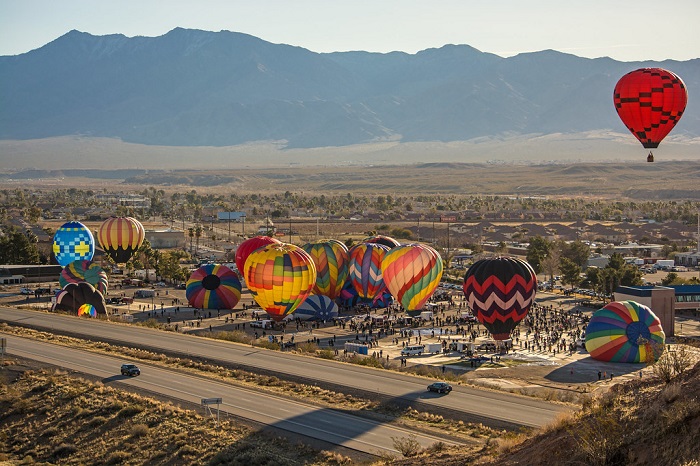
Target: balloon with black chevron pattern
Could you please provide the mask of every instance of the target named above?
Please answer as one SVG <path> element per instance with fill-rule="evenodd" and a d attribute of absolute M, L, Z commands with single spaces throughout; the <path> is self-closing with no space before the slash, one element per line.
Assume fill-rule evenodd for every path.
<path fill-rule="evenodd" d="M 476 314 L 477 318 L 491 333 L 496 340 L 505 340 L 510 338 L 510 333 L 526 315 L 534 301 L 537 288 L 537 280 L 535 272 L 527 262 L 516 258 L 508 257 L 499 257 L 479 260 L 470 267 L 465 275 L 463 289 L 468 304 Z"/>

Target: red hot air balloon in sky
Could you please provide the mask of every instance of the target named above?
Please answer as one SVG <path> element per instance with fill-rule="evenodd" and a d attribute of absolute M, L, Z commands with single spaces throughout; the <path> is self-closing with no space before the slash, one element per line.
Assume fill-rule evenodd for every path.
<path fill-rule="evenodd" d="M 687 89 L 681 78 L 672 72 L 659 68 L 643 68 L 627 73 L 617 83 L 614 90 L 613 98 L 616 111 L 625 125 L 642 144 L 644 148 L 651 149 L 657 148 L 659 144 L 674 127 L 683 114 L 687 101 Z M 647 162 L 653 162 L 653 155 L 650 150 Z"/>

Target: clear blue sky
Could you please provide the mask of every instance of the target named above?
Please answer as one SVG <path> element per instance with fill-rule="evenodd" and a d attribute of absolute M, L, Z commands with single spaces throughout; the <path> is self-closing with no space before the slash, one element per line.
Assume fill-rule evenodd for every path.
<path fill-rule="evenodd" d="M 606 56 L 622 61 L 657 60 L 671 59 L 684 60 L 700 57 L 700 0 L 434 0 L 118 0 L 0 0 L 0 55 L 15 55 L 40 47 L 73 29 L 97 35 L 119 33 L 129 36 L 159 36 L 176 27 L 194 28 L 212 31 L 227 30 L 247 33 L 271 42 L 300 46 L 318 52 L 357 50 L 384 52 L 399 50 L 411 53 L 448 44 L 468 44 L 482 51 L 509 57 L 518 53 L 551 49 L 591 58 Z"/>

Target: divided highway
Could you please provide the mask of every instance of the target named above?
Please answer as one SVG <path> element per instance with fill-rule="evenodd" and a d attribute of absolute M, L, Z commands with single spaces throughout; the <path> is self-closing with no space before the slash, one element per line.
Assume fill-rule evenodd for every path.
<path fill-rule="evenodd" d="M 420 377 L 276 351 L 272 351 L 228 342 L 134 326 L 116 324 L 49 313 L 8 308 L 0 308 L 0 321 L 76 335 L 81 335 L 89 339 L 119 342 L 127 346 L 145 347 L 158 351 L 200 357 L 248 368 L 253 371 L 258 370 L 305 378 L 312 381 L 350 388 L 381 395 L 383 399 L 409 405 L 448 410 L 459 413 L 461 418 L 500 427 L 507 426 L 524 426 L 537 427 L 546 424 L 568 408 L 541 400 L 521 397 L 502 392 L 481 390 L 457 385 L 449 396 L 436 396 L 426 391 L 427 380 Z"/>

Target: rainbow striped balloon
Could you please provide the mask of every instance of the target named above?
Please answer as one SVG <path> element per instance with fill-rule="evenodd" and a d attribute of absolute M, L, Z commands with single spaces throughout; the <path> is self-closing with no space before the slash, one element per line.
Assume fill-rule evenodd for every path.
<path fill-rule="evenodd" d="M 528 263 L 519 259 L 508 257 L 497 257 L 477 261 L 470 267 L 465 275 L 463 287 L 467 303 L 476 314 L 477 318 L 492 334 L 495 340 L 505 340 L 510 337 L 510 333 L 525 316 L 534 301 L 537 288 L 536 274 Z"/>
<path fill-rule="evenodd" d="M 339 297 L 348 275 L 348 249 L 342 242 L 331 239 L 318 242 L 305 244 L 303 248 L 311 257 L 314 262 L 317 273 L 317 277 L 313 290 L 313 294 L 326 296 L 332 300 Z"/>
<path fill-rule="evenodd" d="M 612 302 L 594 313 L 587 326 L 585 345 L 587 350 L 592 358 L 603 361 L 635 363 L 650 362 L 657 359 L 662 354 L 665 341 L 665 335 L 659 318 L 652 312 L 650 308 L 634 301 Z"/>
<path fill-rule="evenodd" d="M 72 262 L 64 267 L 59 277 L 59 283 L 62 288 L 71 283 L 87 282 L 94 286 L 99 292 L 105 295 L 108 289 L 108 277 L 106 272 L 97 264 L 88 260 L 78 260 Z"/>
<path fill-rule="evenodd" d="M 410 244 L 396 247 L 388 251 L 381 264 L 381 270 L 384 282 L 394 298 L 403 306 L 406 311 L 420 310 L 436 290 L 442 277 L 443 271 L 443 262 L 438 252 L 429 246 L 421 244 Z"/>
<path fill-rule="evenodd" d="M 245 262 L 244 271 L 244 278 L 247 285 L 256 302 L 276 321 L 280 321 L 287 315 L 293 312 L 310 294 L 316 281 L 316 270 L 313 259 L 301 248 L 295 245 L 282 243 L 283 244 L 271 244 L 251 252 Z"/>
<path fill-rule="evenodd" d="M 97 316 L 97 312 L 94 306 L 90 304 L 82 304 L 78 309 L 78 316 L 84 315 L 92 317 L 96 317 Z"/>
<path fill-rule="evenodd" d="M 360 298 L 372 300 L 386 289 L 382 276 L 381 264 L 386 254 L 389 250 L 389 247 L 378 243 L 361 243 L 351 248 L 349 252 L 349 275 L 348 277 Z"/>
<path fill-rule="evenodd" d="M 205 264 L 193 272 L 186 283 L 186 297 L 191 307 L 206 309 L 233 309 L 240 300 L 242 287 L 238 276 L 234 271 L 223 265 L 215 264 Z"/>

